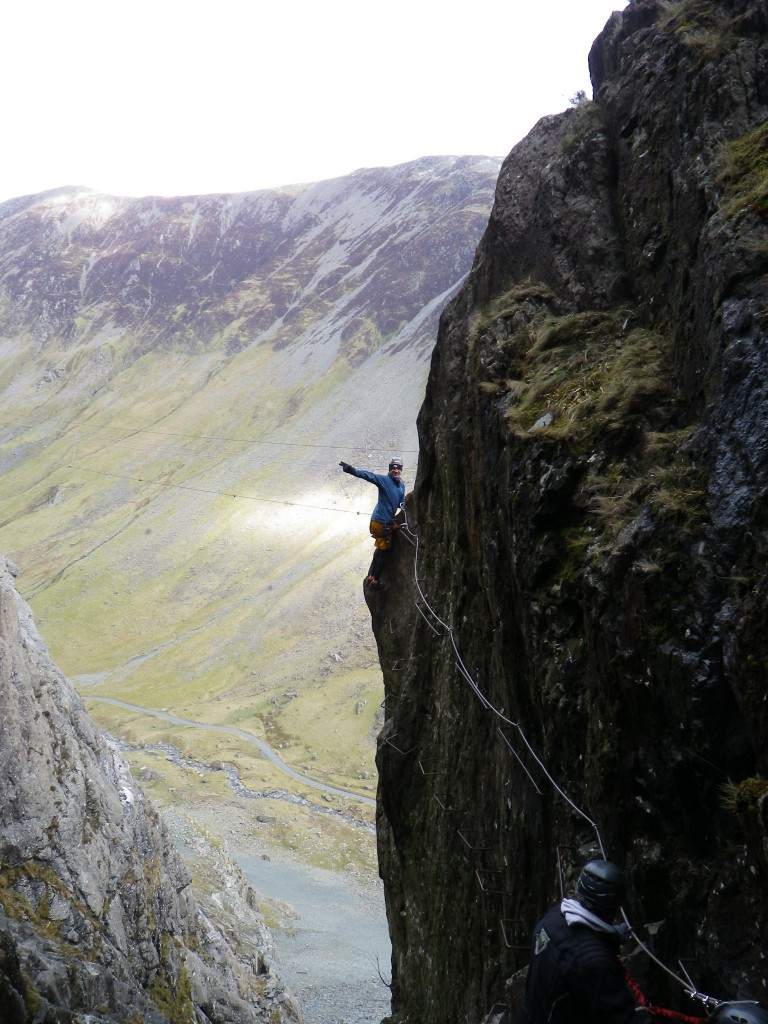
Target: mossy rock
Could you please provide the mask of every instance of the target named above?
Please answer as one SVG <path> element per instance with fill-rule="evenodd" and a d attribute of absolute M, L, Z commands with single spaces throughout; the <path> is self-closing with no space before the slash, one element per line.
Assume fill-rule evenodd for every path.
<path fill-rule="evenodd" d="M 768 221 L 768 120 L 749 133 L 747 133 L 723 147 L 719 162 L 718 183 L 723 190 L 722 214 L 728 218 L 733 218 L 746 209 L 756 214 L 764 221 Z"/>

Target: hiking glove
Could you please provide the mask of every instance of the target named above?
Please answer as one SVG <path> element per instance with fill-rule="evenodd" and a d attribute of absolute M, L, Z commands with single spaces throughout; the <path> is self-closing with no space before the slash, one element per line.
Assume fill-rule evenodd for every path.
<path fill-rule="evenodd" d="M 343 472 L 348 473 L 354 473 L 354 467 L 349 464 L 342 461 L 338 463 L 342 468 Z"/>

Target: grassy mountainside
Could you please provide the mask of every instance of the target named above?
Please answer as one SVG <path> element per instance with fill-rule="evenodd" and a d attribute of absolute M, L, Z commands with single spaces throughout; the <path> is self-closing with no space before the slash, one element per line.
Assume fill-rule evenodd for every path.
<path fill-rule="evenodd" d="M 295 190 L 182 200 L 119 200 L 77 190 L 17 200 L 0 207 L 0 395 L 0 547 L 19 567 L 18 583 L 58 664 L 86 697 L 110 697 L 202 722 L 238 726 L 278 747 L 285 762 L 345 789 L 370 795 L 381 680 L 359 587 L 370 557 L 367 521 L 375 495 L 373 488 L 339 473 L 338 459 L 381 468 L 395 451 L 415 470 L 416 421 L 439 310 L 466 272 L 490 206 L 498 166 L 495 161 L 437 158 Z M 246 786 L 295 788 L 242 739 L 198 732 L 89 700 L 93 716 L 131 744 L 166 743 L 201 759 L 236 760 Z"/>

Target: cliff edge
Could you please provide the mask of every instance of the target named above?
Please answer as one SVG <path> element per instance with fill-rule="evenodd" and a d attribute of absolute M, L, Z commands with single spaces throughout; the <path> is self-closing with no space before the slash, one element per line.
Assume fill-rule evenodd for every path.
<path fill-rule="evenodd" d="M 584 858 L 600 851 L 626 866 L 633 887 L 627 909 L 648 945 L 682 979 L 681 959 L 698 988 L 721 998 L 768 998 L 764 953 L 768 939 L 768 576 L 766 572 L 768 221 L 768 6 L 759 0 L 635 0 L 611 18 L 589 55 L 595 98 L 540 122 L 504 161 L 491 219 L 465 286 L 442 317 L 419 427 L 421 455 L 386 593 L 369 599 L 386 687 L 386 722 L 379 741 L 379 850 L 393 944 L 393 1021 L 476 1021 L 515 995 L 508 982 L 528 961 L 531 928 L 543 910 L 569 888 Z M 634 965 L 654 1002 L 694 1013 L 684 987 L 641 955 Z"/>

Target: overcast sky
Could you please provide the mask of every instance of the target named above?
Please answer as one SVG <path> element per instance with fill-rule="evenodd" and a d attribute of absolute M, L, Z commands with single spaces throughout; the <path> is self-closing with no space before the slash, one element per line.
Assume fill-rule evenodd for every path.
<path fill-rule="evenodd" d="M 187 0 L 14 0 L 2 14 L 3 50 L 1 65 L 3 162 L 0 168 L 0 200 L 66 185 L 85 185 L 111 194 L 132 195 L 245 191 L 339 176 L 364 166 L 392 165 L 426 155 L 459 154 L 505 155 L 541 116 L 563 110 L 579 89 L 591 96 L 587 65 L 588 49 L 612 12 L 625 6 L 624 0 L 480 0 L 450 5 L 434 0 Z"/>

